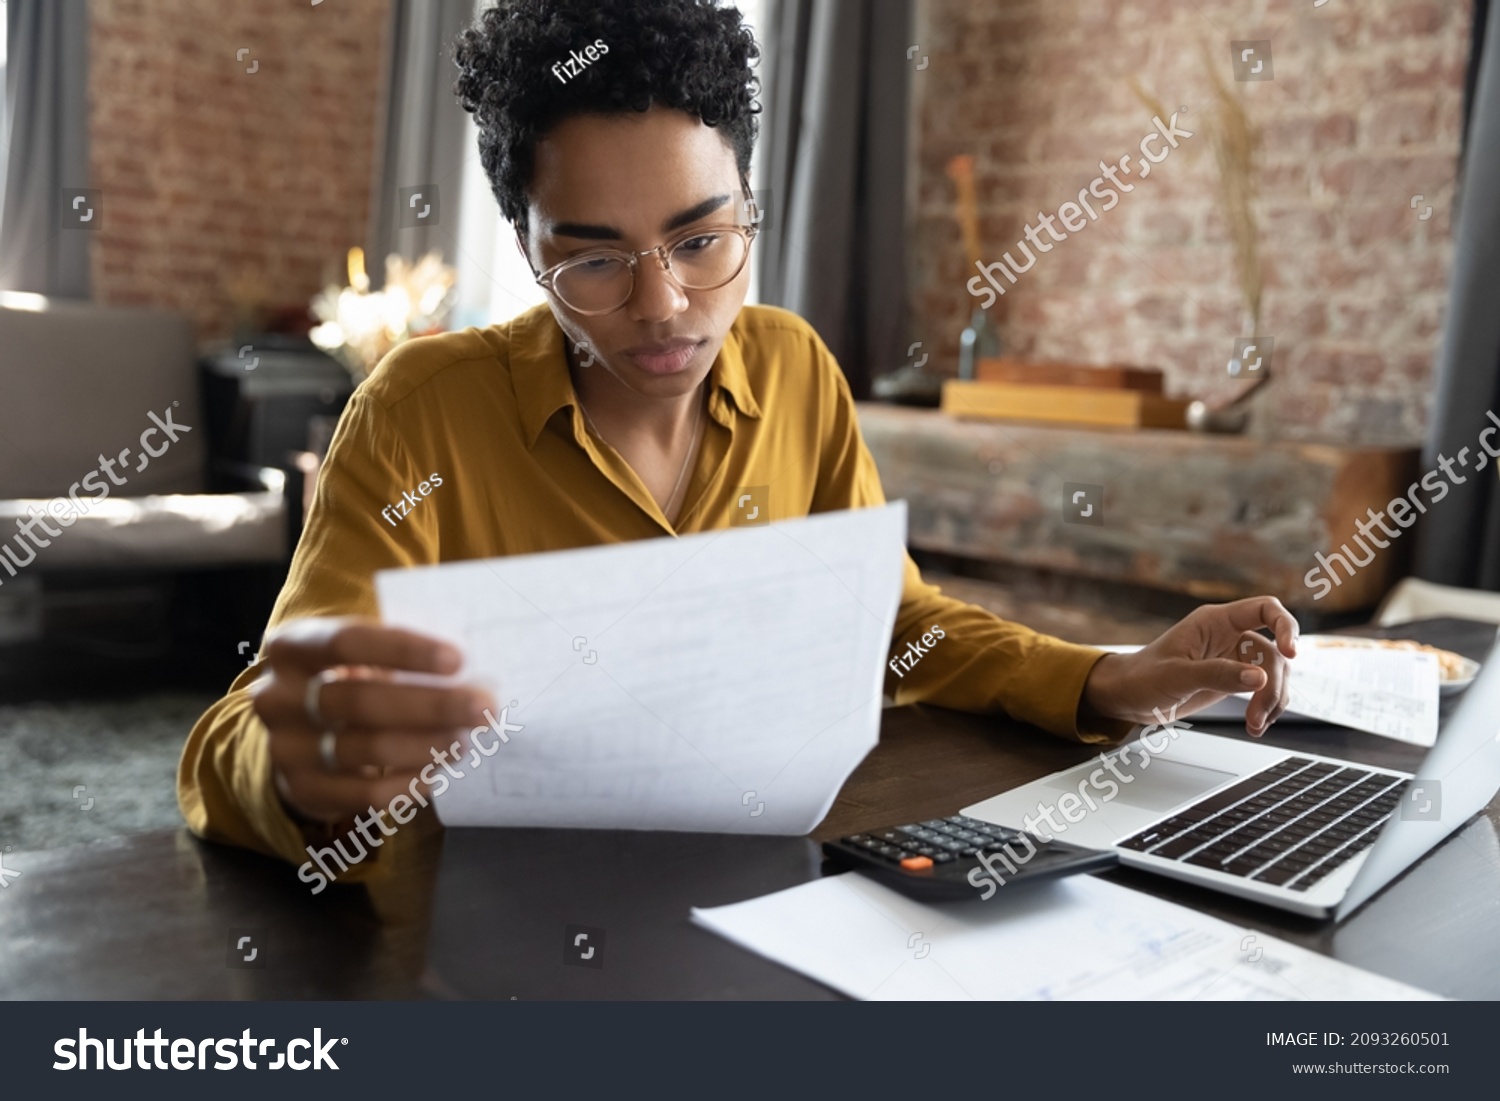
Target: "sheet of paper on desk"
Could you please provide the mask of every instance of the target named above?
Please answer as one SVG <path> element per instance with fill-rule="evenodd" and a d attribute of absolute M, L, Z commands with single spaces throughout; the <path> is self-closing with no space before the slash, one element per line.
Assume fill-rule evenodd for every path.
<path fill-rule="evenodd" d="M 1313 647 L 1292 663 L 1293 674 L 1290 681 L 1290 707 L 1302 714 L 1424 747 L 1435 745 L 1439 725 L 1440 671 L 1437 656 L 1429 652 L 1356 648 L 1339 649 Z"/>
<path fill-rule="evenodd" d="M 1287 717 L 1313 718 L 1428 748 L 1435 744 L 1439 725 L 1440 677 L 1438 658 L 1429 652 L 1320 645 L 1321 636 L 1305 636 L 1299 640 L 1299 656 L 1290 662 L 1290 705 Z M 1227 698 L 1187 718 L 1208 721 L 1243 721 L 1248 692 Z M 1100 646 L 1110 652 L 1133 653 L 1139 646 Z"/>
<path fill-rule="evenodd" d="M 527 826 L 804 834 L 826 814 L 843 781 L 877 742 L 885 662 L 901 593 L 906 509 L 897 504 L 685 536 L 377 573 L 376 587 L 384 621 L 455 641 L 468 657 L 458 677 L 492 688 L 513 730 L 502 745 L 494 732 L 473 738 L 493 756 L 471 749 L 453 771 L 464 772 L 434 799 L 441 819 L 450 825 Z"/>
<path fill-rule="evenodd" d="M 922 904 L 855 873 L 845 873 L 738 904 L 693 911 L 692 921 L 750 950 L 858 999 L 888 1000 L 1431 1000 L 1436 996 L 1281 941 L 1088 875 L 1000 893 L 988 901 Z"/>

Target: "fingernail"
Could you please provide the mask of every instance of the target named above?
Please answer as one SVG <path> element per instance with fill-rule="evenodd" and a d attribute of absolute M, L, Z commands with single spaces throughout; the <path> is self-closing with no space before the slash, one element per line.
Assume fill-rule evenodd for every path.
<path fill-rule="evenodd" d="M 434 653 L 434 662 L 438 667 L 438 671 L 454 671 L 462 665 L 462 654 L 454 646 L 444 643 L 439 643 Z"/>
<path fill-rule="evenodd" d="M 1251 669 L 1246 669 L 1240 673 L 1240 681 L 1242 685 L 1249 686 L 1254 686 L 1258 684 L 1260 679 L 1255 670 Z"/>

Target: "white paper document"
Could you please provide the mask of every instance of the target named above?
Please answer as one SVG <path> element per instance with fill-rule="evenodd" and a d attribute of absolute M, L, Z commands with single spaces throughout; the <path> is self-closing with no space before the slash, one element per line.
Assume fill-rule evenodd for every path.
<path fill-rule="evenodd" d="M 1424 747 L 1435 745 L 1439 726 L 1440 668 L 1437 656 L 1429 652 L 1360 648 L 1328 648 L 1315 645 L 1301 649 L 1291 666 L 1290 707 L 1297 713 Z"/>
<path fill-rule="evenodd" d="M 739 904 L 693 911 L 692 921 L 743 947 L 860 1000 L 1433 1000 L 1436 996 L 1276 939 L 1085 874 L 999 894 L 988 901 L 922 904 L 863 876 L 847 872 Z"/>
<path fill-rule="evenodd" d="M 1428 748 L 1435 744 L 1439 727 L 1440 667 L 1436 655 L 1425 651 L 1393 650 L 1354 645 L 1339 645 L 1343 640 L 1309 635 L 1298 640 L 1298 656 L 1289 663 L 1290 704 L 1286 717 L 1312 718 Z M 1239 693 L 1194 714 L 1189 719 L 1242 721 L 1251 693 Z M 1107 651 L 1124 653 L 1136 652 L 1139 646 L 1101 646 Z"/>
<path fill-rule="evenodd" d="M 508 710 L 508 741 L 491 732 L 476 737 L 493 755 L 469 751 L 434 804 L 447 825 L 525 826 L 805 834 L 824 817 L 843 782 L 878 740 L 885 660 L 901 595 L 906 508 L 899 502 L 878 508 L 829 513 L 792 521 L 559 552 L 378 572 L 376 587 L 384 622 L 452 640 L 467 654 L 459 679 L 488 687 Z"/>

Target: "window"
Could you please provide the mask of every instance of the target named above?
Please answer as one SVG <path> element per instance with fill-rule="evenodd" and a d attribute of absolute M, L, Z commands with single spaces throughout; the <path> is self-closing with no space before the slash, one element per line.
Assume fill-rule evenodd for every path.
<path fill-rule="evenodd" d="M 10 123 L 8 107 L 6 100 L 7 14 L 0 4 L 0 217 L 3 217 L 5 187 L 7 171 L 10 130 Z"/>
<path fill-rule="evenodd" d="M 489 325 L 505 321 L 546 299 L 516 244 L 512 227 L 501 216 L 477 154 L 477 131 L 471 115 L 467 117 L 465 132 L 465 161 L 458 235 L 458 255 L 449 261 L 457 268 L 457 302 L 451 324 L 454 328 Z M 764 16 L 765 0 L 739 0 L 737 5 L 752 30 L 757 30 Z M 751 249 L 751 288 L 746 301 L 757 302 L 758 249 Z M 751 187 L 761 187 L 760 157 L 752 163 Z M 493 0 L 478 0 L 476 12 L 487 6 Z"/>

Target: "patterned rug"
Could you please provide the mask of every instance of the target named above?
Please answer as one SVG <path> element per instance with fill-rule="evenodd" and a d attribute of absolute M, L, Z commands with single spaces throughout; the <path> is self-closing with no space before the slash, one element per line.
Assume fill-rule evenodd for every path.
<path fill-rule="evenodd" d="M 216 696 L 184 693 L 162 693 L 115 701 L 0 705 L 0 848 L 16 853 L 63 847 L 111 837 L 182 826 L 175 793 L 176 766 L 189 730 Z"/>

